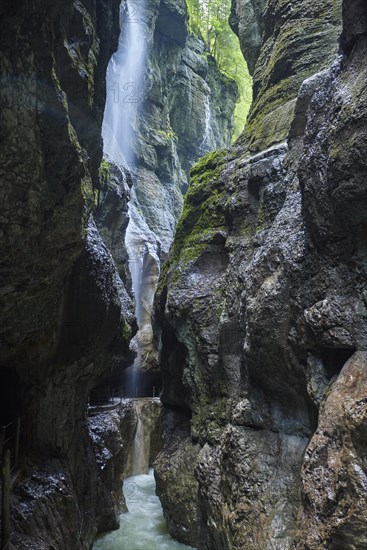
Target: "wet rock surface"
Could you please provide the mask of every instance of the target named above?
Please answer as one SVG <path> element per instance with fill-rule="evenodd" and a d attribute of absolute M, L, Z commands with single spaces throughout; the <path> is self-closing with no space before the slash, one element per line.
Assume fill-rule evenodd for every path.
<path fill-rule="evenodd" d="M 157 485 L 171 532 L 201 549 L 317 548 L 364 548 L 366 443 L 362 425 L 366 411 L 364 377 L 367 364 L 365 355 L 367 330 L 365 240 L 366 227 L 365 158 L 360 154 L 366 143 L 366 89 L 365 34 L 360 25 L 351 26 L 350 17 L 357 4 L 344 1 L 344 37 L 355 27 L 356 31 L 345 42 L 352 45 L 336 56 L 339 5 L 319 17 L 331 33 L 327 39 L 330 67 L 304 80 L 287 125 L 288 140 L 264 149 L 255 155 L 239 142 L 235 148 L 206 155 L 192 170 L 191 182 L 168 261 L 160 279 L 156 305 L 163 382 L 164 446 L 157 462 L 157 478 L 164 480 L 165 465 L 173 459 L 170 435 L 177 424 L 185 426 L 185 438 L 174 447 L 175 464 L 180 460 L 181 472 L 173 468 L 170 479 Z M 183 487 L 189 516 L 198 531 L 184 534 L 185 518 L 176 509 L 170 486 L 193 474 L 198 484 L 191 483 L 191 497 Z M 310 37 L 306 49 L 326 50 L 317 32 L 315 45 Z M 272 74 L 272 67 L 264 65 L 260 55 L 255 73 Z M 281 2 L 275 2 L 271 13 L 289 9 Z M 283 62 L 295 44 L 287 40 Z M 297 8 L 306 14 L 311 5 L 299 3 Z M 282 63 L 285 79 L 294 74 Z M 300 50 L 295 59 L 308 64 Z M 319 71 L 318 62 L 306 71 Z M 265 32 L 263 40 L 275 40 Z M 335 13 L 335 26 L 329 19 Z M 247 132 L 251 132 L 251 114 Z M 308 24 L 302 17 L 299 25 Z"/>
<path fill-rule="evenodd" d="M 367 352 L 360 352 L 355 353 L 344 366 L 338 378 L 331 388 L 322 405 L 318 427 L 307 448 L 302 468 L 302 488 L 304 500 L 303 514 L 300 519 L 300 529 L 293 548 L 364 548 L 367 544 L 367 537 L 365 529 L 367 509 L 366 484 L 367 480 L 367 431 L 366 426 L 367 404 Z"/>
<path fill-rule="evenodd" d="M 139 368 L 142 372 L 157 373 L 159 369 L 151 322 L 152 303 L 159 275 L 160 265 L 166 258 L 183 204 L 183 194 L 187 188 L 189 171 L 194 162 L 207 151 L 231 144 L 234 119 L 234 110 L 238 95 L 237 84 L 225 76 L 219 69 L 215 60 L 209 55 L 203 39 L 189 33 L 186 0 L 155 0 L 137 5 L 136 15 L 146 42 L 146 65 L 142 81 L 137 92 L 137 112 L 133 124 L 134 141 L 132 145 L 135 161 L 128 163 L 134 183 L 131 199 L 135 212 L 130 206 L 130 216 L 134 223 L 134 233 L 131 239 L 129 253 L 131 261 L 138 265 L 142 262 L 142 282 L 141 315 L 138 332 L 132 345 L 139 351 Z M 111 210 L 105 200 L 101 208 Z M 118 265 L 125 255 L 121 252 L 118 261 Z M 123 32 L 129 22 L 123 21 Z"/>
<path fill-rule="evenodd" d="M 337 52 L 337 40 L 340 33 L 342 0 L 316 1 L 312 0 L 292 1 L 232 0 L 231 26 L 239 37 L 242 51 L 253 75 L 253 92 L 254 100 L 249 114 L 247 128 L 239 142 L 247 144 L 252 151 L 259 151 L 286 139 L 293 117 L 296 98 L 301 84 L 305 79 L 328 66 Z"/>
<path fill-rule="evenodd" d="M 108 0 L 104 2 L 67 2 L 63 4 L 44 2 L 29 2 L 21 6 L 6 2 L 1 5 L 1 179 L 1 328 L 0 375 L 13 369 L 17 376 L 1 378 L 4 392 L 15 395 L 12 405 L 13 414 L 21 416 L 20 474 L 15 485 L 11 521 L 16 548 L 89 548 L 104 513 L 98 502 L 98 468 L 87 430 L 86 411 L 89 393 L 110 366 L 112 356 L 130 365 L 128 331 L 124 331 L 132 322 L 131 302 L 111 254 L 102 240 L 92 215 L 97 205 L 98 172 L 102 156 L 101 127 L 105 98 L 105 78 L 107 63 L 117 44 L 119 3 Z"/>
<path fill-rule="evenodd" d="M 230 144 L 232 136 L 234 110 L 237 99 L 237 87 L 235 82 L 225 77 L 219 70 L 214 60 L 206 55 L 206 48 L 202 39 L 189 34 L 187 10 L 185 0 L 155 0 L 139 10 L 139 17 L 143 21 L 147 40 L 147 67 L 143 84 L 144 106 L 136 127 L 136 190 L 137 198 L 147 224 L 161 242 L 161 249 L 164 257 L 168 251 L 182 206 L 182 192 L 186 190 L 189 171 L 194 162 L 207 151 Z"/>

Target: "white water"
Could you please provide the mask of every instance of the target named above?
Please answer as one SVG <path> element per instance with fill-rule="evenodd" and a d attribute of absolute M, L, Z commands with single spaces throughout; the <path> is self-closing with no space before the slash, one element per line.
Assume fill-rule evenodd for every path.
<path fill-rule="evenodd" d="M 210 98 L 208 92 L 205 96 L 205 130 L 203 140 L 200 145 L 200 149 L 202 153 L 206 153 L 212 148 L 210 143 L 211 131 L 211 124 L 212 116 L 210 104 Z"/>
<path fill-rule="evenodd" d="M 139 171 L 137 164 L 137 134 L 144 90 L 144 73 L 146 65 L 147 49 L 146 44 L 148 32 L 144 25 L 145 7 L 145 0 L 126 0 L 121 8 L 120 23 L 121 30 L 117 52 L 111 58 L 107 71 L 107 93 L 102 132 L 104 145 L 104 156 L 119 165 L 129 169 L 133 177 L 134 186 L 138 183 Z M 156 260 L 159 273 L 158 240 L 149 228 L 140 209 L 134 188 L 133 187 L 129 204 L 129 224 L 126 232 L 125 243 L 129 259 L 129 265 L 135 302 L 135 314 L 140 331 L 147 325 L 143 278 L 144 257 L 148 254 Z M 143 338 L 138 335 L 132 343 L 132 347 L 137 354 L 137 358 L 128 372 L 126 386 L 127 395 L 135 396 L 138 385 L 138 376 L 141 353 L 139 347 Z M 150 325 L 150 309 L 148 323 Z"/>
<path fill-rule="evenodd" d="M 155 494 L 155 482 L 153 474 L 153 470 L 151 470 L 148 475 L 139 475 L 128 478 L 124 483 L 124 493 L 129 512 L 121 515 L 120 518 L 121 523 L 119 530 L 107 534 L 102 536 L 94 543 L 93 550 L 188 550 L 191 548 L 176 541 L 169 535 L 167 529 L 159 499 Z"/>
<path fill-rule="evenodd" d="M 104 146 L 104 153 L 106 157 L 120 165 L 129 164 L 135 162 L 135 138 L 139 108 L 142 98 L 143 77 L 146 58 L 145 36 L 142 17 L 144 0 L 135 1 L 127 0 L 125 6 L 121 7 L 120 18 L 121 33 L 120 33 L 118 49 L 111 59 L 107 69 L 107 94 L 102 131 Z"/>

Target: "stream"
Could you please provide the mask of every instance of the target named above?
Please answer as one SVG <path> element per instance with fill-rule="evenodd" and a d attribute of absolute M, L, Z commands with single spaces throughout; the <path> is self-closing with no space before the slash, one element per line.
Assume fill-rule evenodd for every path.
<path fill-rule="evenodd" d="M 126 479 L 124 483 L 124 491 L 128 512 L 120 515 L 120 529 L 100 536 L 94 543 L 93 550 L 188 550 L 193 549 L 172 539 L 168 532 L 159 498 L 155 495 L 155 481 L 152 468 L 147 475 L 137 475 Z"/>

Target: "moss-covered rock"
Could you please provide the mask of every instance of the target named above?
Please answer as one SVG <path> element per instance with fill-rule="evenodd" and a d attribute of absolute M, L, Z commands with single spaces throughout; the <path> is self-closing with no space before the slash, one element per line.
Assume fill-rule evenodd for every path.
<path fill-rule="evenodd" d="M 258 151 L 286 139 L 294 113 L 293 108 L 301 83 L 309 76 L 327 67 L 337 52 L 337 39 L 340 28 L 342 1 L 338 0 L 317 1 L 309 0 L 300 2 L 284 0 L 271 0 L 263 4 L 259 2 L 250 2 L 259 19 L 258 11 L 262 8 L 261 25 L 263 29 L 261 48 L 249 48 L 248 37 L 253 19 L 249 20 L 246 0 L 233 0 L 232 23 L 239 36 L 245 58 L 249 58 L 253 67 L 253 55 L 258 56 L 253 76 L 253 89 L 254 99 L 248 118 L 248 123 L 243 134 L 238 143 L 248 144 L 252 151 Z"/>
<path fill-rule="evenodd" d="M 1 328 L 0 367 L 2 392 L 15 394 L 11 414 L 22 416 L 20 455 L 24 487 L 14 488 L 19 506 L 12 508 L 12 527 L 14 547 L 88 548 L 92 544 L 98 519 L 104 513 L 97 500 L 98 470 L 88 435 L 85 414 L 91 389 L 111 366 L 112 356 L 129 362 L 129 331 L 125 328 L 132 320 L 128 297 L 111 255 L 102 240 L 91 215 L 95 207 L 98 173 L 102 155 L 101 128 L 105 99 L 105 78 L 107 63 L 117 45 L 119 30 L 119 1 L 93 2 L 29 2 L 17 5 L 6 2 L 1 5 L 0 30 L 2 38 L 0 59 L 1 89 L 1 180 L 0 197 L 2 205 L 1 230 Z M 18 373 L 8 378 L 3 376 L 4 370 Z"/>
<path fill-rule="evenodd" d="M 162 500 L 171 530 L 181 536 L 188 522 L 181 510 L 176 514 L 175 500 L 180 490 L 180 475 L 162 476 L 163 469 L 170 466 L 172 432 L 184 425 L 184 437 L 175 439 L 174 453 L 186 478 L 194 473 L 197 484 L 183 485 L 184 500 L 191 520 L 199 518 L 199 531 L 188 530 L 190 543 L 201 549 L 318 548 L 365 548 L 366 495 L 364 488 L 365 434 L 362 401 L 367 336 L 366 285 L 366 130 L 366 3 L 344 0 L 343 54 L 329 68 L 303 80 L 329 63 L 338 47 L 336 38 L 341 3 L 271 0 L 265 3 L 263 43 L 255 72 L 255 101 L 245 137 L 226 153 L 205 157 L 192 169 L 192 181 L 166 269 L 162 275 L 156 302 L 162 376 L 166 439 L 158 463 Z M 172 493 L 168 483 L 176 484 Z"/>

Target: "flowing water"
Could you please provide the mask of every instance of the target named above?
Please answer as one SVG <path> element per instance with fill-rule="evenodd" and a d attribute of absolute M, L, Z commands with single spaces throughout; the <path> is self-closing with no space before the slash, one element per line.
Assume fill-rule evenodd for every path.
<path fill-rule="evenodd" d="M 117 50 L 110 60 L 107 70 L 107 92 L 102 131 L 104 146 L 104 153 L 107 158 L 120 165 L 135 163 L 135 142 L 137 119 L 143 95 L 143 79 L 146 60 L 146 43 L 143 22 L 143 14 L 144 0 L 135 1 L 127 0 L 125 4 L 121 7 L 120 20 L 121 31 Z"/>
<path fill-rule="evenodd" d="M 120 515 L 121 522 L 119 530 L 109 533 L 98 538 L 93 547 L 93 550 L 190 550 L 191 547 L 182 544 L 174 540 L 168 533 L 159 499 L 155 494 L 155 481 L 152 469 L 148 475 L 139 475 L 128 478 L 124 483 L 124 493 L 129 512 Z"/>
<path fill-rule="evenodd" d="M 207 93 L 205 97 L 205 129 L 203 139 L 201 143 L 199 148 L 202 154 L 204 154 L 212 148 L 210 140 L 211 136 L 211 122 L 212 118 L 209 93 Z"/>
<path fill-rule="evenodd" d="M 135 361 L 126 374 L 125 392 L 128 397 L 136 397 L 136 389 L 139 385 L 138 375 L 141 355 L 141 343 L 144 339 L 144 325 L 148 325 L 148 333 L 150 333 L 150 321 L 151 306 L 146 321 L 146 295 L 143 279 L 144 260 L 148 255 L 154 259 L 159 273 L 159 245 L 156 237 L 146 223 L 135 192 L 135 187 L 138 182 L 139 172 L 137 165 L 137 151 L 138 145 L 137 134 L 144 96 L 144 73 L 146 66 L 147 48 L 146 44 L 148 32 L 145 21 L 145 0 L 126 0 L 122 3 L 120 15 L 120 25 L 121 29 L 117 51 L 111 58 L 107 71 L 107 92 L 102 131 L 104 147 L 104 156 L 109 160 L 130 171 L 134 183 L 129 204 L 129 223 L 126 233 L 125 244 L 129 259 L 129 265 L 135 302 L 135 315 L 139 329 L 142 333 L 137 335 L 131 345 L 137 356 Z"/>

